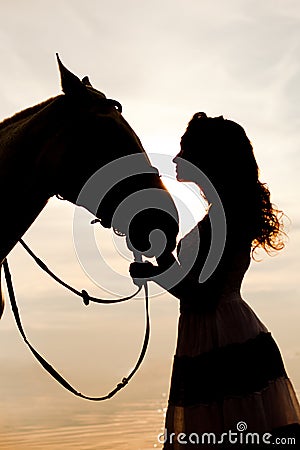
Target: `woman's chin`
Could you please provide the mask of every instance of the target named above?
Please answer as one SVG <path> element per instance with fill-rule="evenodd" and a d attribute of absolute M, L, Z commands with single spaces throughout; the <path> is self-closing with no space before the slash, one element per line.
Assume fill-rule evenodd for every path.
<path fill-rule="evenodd" d="M 176 176 L 176 180 L 180 182 L 181 180 L 180 176 L 176 170 L 175 172 Z"/>
<path fill-rule="evenodd" d="M 176 173 L 176 180 L 179 182 L 185 182 L 186 180 L 180 177 L 180 175 Z"/>

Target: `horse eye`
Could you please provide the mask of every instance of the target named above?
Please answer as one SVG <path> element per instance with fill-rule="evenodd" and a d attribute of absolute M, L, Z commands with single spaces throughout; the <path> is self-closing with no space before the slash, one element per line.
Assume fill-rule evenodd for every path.
<path fill-rule="evenodd" d="M 119 112 L 122 113 L 122 106 L 119 102 L 115 101 L 114 100 L 114 105 Z"/>
<path fill-rule="evenodd" d="M 106 102 L 112 105 L 121 113 L 122 113 L 122 106 L 118 101 L 110 99 L 107 99 Z"/>

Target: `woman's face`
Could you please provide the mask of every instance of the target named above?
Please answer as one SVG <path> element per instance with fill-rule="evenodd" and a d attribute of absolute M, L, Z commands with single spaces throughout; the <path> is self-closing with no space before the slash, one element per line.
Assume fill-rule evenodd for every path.
<path fill-rule="evenodd" d="M 181 163 L 180 158 L 182 157 L 180 152 L 179 154 L 175 156 L 173 160 L 174 165 L 175 163 L 175 168 L 177 181 L 181 182 L 186 181 L 188 181 L 184 179 L 182 172 L 181 174 Z"/>
<path fill-rule="evenodd" d="M 176 177 L 179 182 L 187 182 L 191 181 L 191 180 L 187 172 L 188 172 L 183 160 L 185 160 L 191 162 L 186 152 L 185 153 L 181 147 L 180 151 L 172 160 L 175 165 Z"/>

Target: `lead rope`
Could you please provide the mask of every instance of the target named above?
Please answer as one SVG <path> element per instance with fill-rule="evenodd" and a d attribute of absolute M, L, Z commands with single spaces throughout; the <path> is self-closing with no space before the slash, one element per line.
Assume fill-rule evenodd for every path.
<path fill-rule="evenodd" d="M 118 299 L 103 299 L 90 296 L 86 290 L 79 291 L 66 283 L 51 271 L 42 260 L 35 255 L 35 254 L 21 238 L 19 242 L 34 260 L 38 266 L 57 282 L 64 287 L 78 296 L 82 298 L 85 305 L 88 306 L 90 301 L 91 302 L 102 304 L 109 304 L 120 303 L 131 299 L 137 295 L 141 290 L 143 285 L 140 285 L 135 293 L 126 297 Z"/>
<path fill-rule="evenodd" d="M 50 365 L 46 359 L 32 346 L 27 337 L 23 328 L 17 304 L 7 259 L 5 259 L 3 263 L 4 270 L 7 287 L 12 310 L 18 329 L 24 341 L 37 360 L 48 373 L 60 384 L 66 389 L 76 396 L 87 400 L 96 401 L 101 401 L 112 398 L 115 394 L 127 385 L 130 380 L 138 370 L 145 356 L 149 341 L 150 333 L 149 302 L 147 282 L 144 282 L 139 288 L 138 293 L 144 286 L 145 296 L 145 305 L 146 323 L 144 339 L 141 351 L 138 359 L 134 367 L 127 377 L 124 377 L 116 387 L 106 395 L 98 397 L 87 396 L 77 391 L 54 367 Z M 66 285 L 63 281 L 61 284 Z M 93 301 L 91 297 L 88 298 Z"/>

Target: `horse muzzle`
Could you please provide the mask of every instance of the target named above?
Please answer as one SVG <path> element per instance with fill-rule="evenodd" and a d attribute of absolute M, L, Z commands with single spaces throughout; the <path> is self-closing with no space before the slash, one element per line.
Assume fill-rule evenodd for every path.
<path fill-rule="evenodd" d="M 142 174 L 129 177 L 117 184 L 105 195 L 98 208 L 97 215 L 104 227 L 112 227 L 120 233 L 126 236 L 129 249 L 143 254 L 148 257 L 157 257 L 166 252 L 172 252 L 176 245 L 176 238 L 179 230 L 178 223 L 178 213 L 172 198 L 157 174 Z"/>

